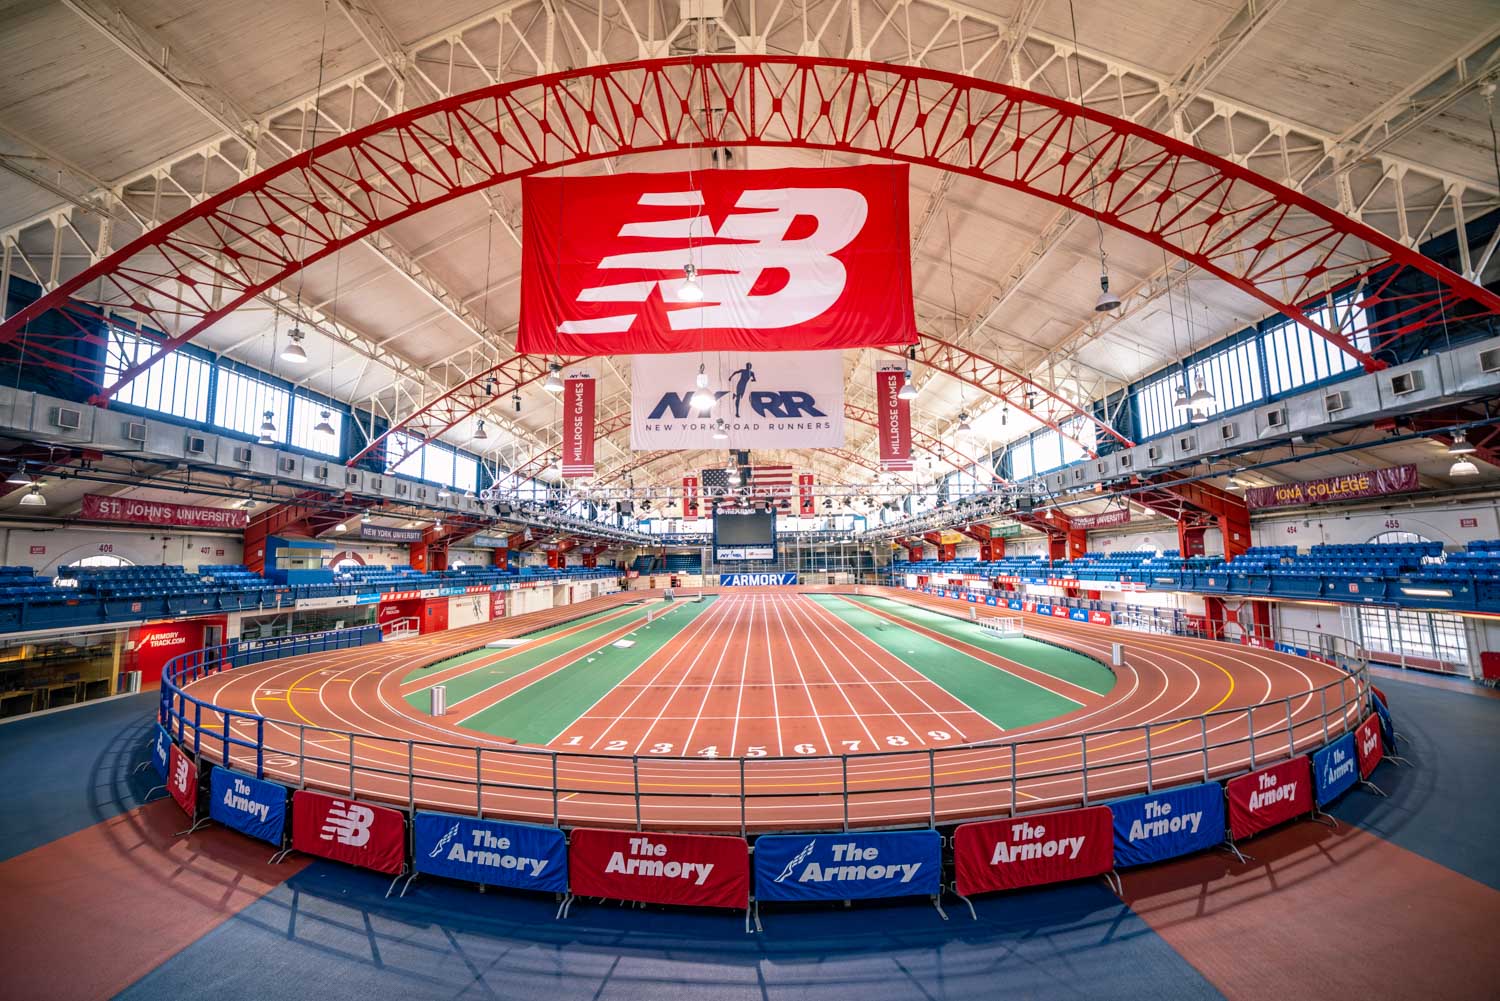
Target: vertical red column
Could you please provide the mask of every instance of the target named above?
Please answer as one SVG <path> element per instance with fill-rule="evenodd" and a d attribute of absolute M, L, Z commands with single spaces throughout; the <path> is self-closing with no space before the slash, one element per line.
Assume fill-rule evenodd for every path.
<path fill-rule="evenodd" d="M 409 565 L 414 569 L 420 572 L 424 572 L 428 569 L 427 560 L 427 544 L 422 541 L 409 543 Z"/>
<path fill-rule="evenodd" d="M 1259 640 L 1268 644 L 1274 642 L 1270 602 L 1252 601 L 1250 604 L 1252 613 L 1253 635 Z"/>
<path fill-rule="evenodd" d="M 502 549 L 498 548 L 492 550 L 492 564 L 495 568 L 504 569 L 508 569 L 508 549 Z"/>
<path fill-rule="evenodd" d="M 1204 599 L 1205 603 L 1205 624 L 1209 638 L 1218 639 L 1223 636 L 1225 623 L 1225 607 L 1222 599 L 1212 595 L 1206 595 Z"/>
<path fill-rule="evenodd" d="M 1206 530 L 1206 526 L 1193 524 L 1179 520 L 1178 524 L 1179 550 L 1182 557 L 1205 555 L 1205 546 L 1204 537 Z"/>
<path fill-rule="evenodd" d="M 556 549 L 547 550 L 547 564 L 550 569 L 559 569 L 565 565 L 565 557 Z"/>

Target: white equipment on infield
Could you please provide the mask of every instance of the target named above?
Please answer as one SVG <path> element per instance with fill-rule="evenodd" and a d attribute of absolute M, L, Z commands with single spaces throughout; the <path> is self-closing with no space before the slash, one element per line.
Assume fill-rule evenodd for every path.
<path fill-rule="evenodd" d="M 980 627 L 1003 638 L 1024 637 L 1023 620 L 1019 617 L 984 617 L 977 620 Z"/>

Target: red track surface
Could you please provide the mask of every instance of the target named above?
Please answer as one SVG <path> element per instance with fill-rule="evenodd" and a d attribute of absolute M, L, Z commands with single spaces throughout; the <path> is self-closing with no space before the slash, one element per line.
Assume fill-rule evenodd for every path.
<path fill-rule="evenodd" d="M 635 825 L 661 829 L 804 829 L 942 822 L 1081 802 L 1085 754 L 1091 801 L 1145 789 L 1148 726 L 1152 780 L 1160 786 L 1249 768 L 1252 715 L 1257 762 L 1288 754 L 1288 712 L 1298 750 L 1323 743 L 1324 685 L 1330 732 L 1341 733 L 1338 668 L 1256 648 L 1027 617 L 1026 633 L 1108 662 L 1111 642 L 1124 643 L 1125 660 L 1114 690 L 1102 697 L 1047 679 L 1081 706 L 1066 716 L 1004 733 L 818 605 L 788 589 L 737 589 L 708 608 L 569 729 L 559 743 L 580 738 L 564 755 L 496 740 L 412 713 L 401 694 L 401 679 L 414 667 L 601 608 L 654 595 L 636 592 L 412 640 L 300 657 L 214 675 L 190 685 L 189 694 L 216 705 L 266 716 L 267 776 L 404 804 L 573 825 Z M 813 745 L 815 755 L 897 735 L 907 738 L 906 752 L 799 758 L 798 744 Z M 962 615 L 964 605 L 897 589 L 864 590 Z M 204 709 L 202 751 L 217 761 L 222 717 Z M 652 749 L 669 744 L 673 754 L 708 744 L 750 758 L 677 758 Z M 1351 727 L 1358 710 L 1354 681 L 1343 684 Z M 561 658 L 516 678 L 532 680 L 571 661 Z M 236 720 L 234 732 L 253 740 L 254 724 Z M 1016 674 L 1026 669 L 973 650 Z M 266 702 L 265 690 L 285 691 L 287 701 Z M 247 750 L 234 748 L 235 765 L 246 768 Z M 967 740 L 994 744 L 942 748 Z M 474 786 L 482 761 L 483 797 Z"/>

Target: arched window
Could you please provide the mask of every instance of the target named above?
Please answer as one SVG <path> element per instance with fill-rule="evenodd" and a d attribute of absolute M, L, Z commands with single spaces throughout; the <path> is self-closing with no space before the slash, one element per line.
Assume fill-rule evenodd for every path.
<path fill-rule="evenodd" d="M 1433 541 L 1416 533 L 1407 531 L 1389 531 L 1377 535 L 1368 540 L 1370 544 L 1408 544 L 1425 543 Z"/>
<path fill-rule="evenodd" d="M 118 567 L 133 566 L 132 561 L 119 556 L 108 554 L 98 554 L 77 560 L 66 565 L 70 567 Z"/>

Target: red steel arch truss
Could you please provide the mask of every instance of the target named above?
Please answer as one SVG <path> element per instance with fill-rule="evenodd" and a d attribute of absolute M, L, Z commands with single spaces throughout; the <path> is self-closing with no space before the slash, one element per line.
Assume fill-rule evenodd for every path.
<path fill-rule="evenodd" d="M 24 361 L 99 379 L 99 360 L 81 355 L 71 334 L 30 324 L 50 309 L 110 312 L 167 334 L 153 353 L 122 373 L 118 386 L 252 298 L 350 243 L 441 203 L 522 175 L 595 159 L 700 145 L 793 147 L 836 151 L 932 166 L 1028 192 L 1160 246 L 1317 332 L 1372 370 L 1383 366 L 1374 356 L 1398 337 L 1454 320 L 1500 314 L 1500 298 L 1373 229 L 1244 167 L 1132 122 L 1019 88 L 920 67 L 809 56 L 722 55 L 605 65 L 509 82 L 443 99 L 356 130 L 259 173 L 190 209 L 65 282 L 0 325 L 0 344 L 20 343 Z M 1343 288 L 1375 313 L 1347 309 L 1330 327 L 1315 321 L 1303 307 Z"/>

